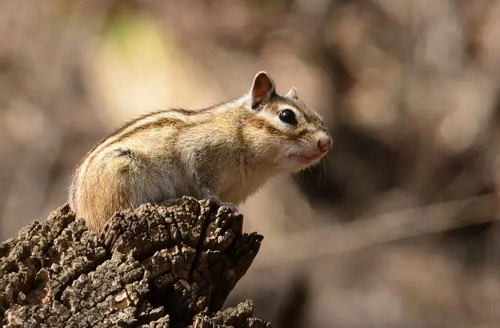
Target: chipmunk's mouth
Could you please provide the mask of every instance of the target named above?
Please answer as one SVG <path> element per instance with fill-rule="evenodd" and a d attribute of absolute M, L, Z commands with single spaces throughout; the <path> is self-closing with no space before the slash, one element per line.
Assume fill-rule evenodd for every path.
<path fill-rule="evenodd" d="M 293 150 L 290 151 L 287 157 L 288 165 L 292 167 L 294 171 L 304 169 L 317 163 L 327 154 L 331 147 L 331 139 L 327 136 L 328 140 L 323 140 L 324 138 L 320 140 L 316 143 L 304 142 L 298 147 L 295 146 Z"/>
<path fill-rule="evenodd" d="M 313 164 L 319 161 L 326 153 L 319 153 L 319 152 L 315 154 L 294 154 L 289 157 L 291 160 L 295 162 L 301 166 L 308 166 Z"/>

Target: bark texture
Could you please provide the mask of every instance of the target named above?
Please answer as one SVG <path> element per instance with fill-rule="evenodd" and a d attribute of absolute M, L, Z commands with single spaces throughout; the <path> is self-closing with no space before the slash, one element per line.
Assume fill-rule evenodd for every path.
<path fill-rule="evenodd" d="M 183 204 L 170 207 L 148 204 L 116 214 L 108 224 L 100 236 L 87 229 L 83 220 L 77 219 L 67 204 L 56 210 L 43 222 L 34 222 L 20 231 L 19 235 L 0 244 L 0 327 L 257 327 L 270 327 L 269 323 L 252 317 L 252 302 L 247 301 L 235 307 L 218 313 L 230 291 L 249 268 L 259 249 L 263 237 L 255 233 L 242 234 L 243 217 L 209 201 L 185 197 Z"/>

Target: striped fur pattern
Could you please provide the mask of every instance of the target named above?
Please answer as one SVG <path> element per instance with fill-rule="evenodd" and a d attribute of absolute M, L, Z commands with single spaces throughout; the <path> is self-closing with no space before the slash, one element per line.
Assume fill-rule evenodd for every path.
<path fill-rule="evenodd" d="M 214 197 L 228 203 L 239 204 L 256 191 L 273 175 L 297 171 L 313 164 L 297 160 L 297 155 L 315 155 L 318 136 L 329 136 L 320 116 L 297 97 L 296 90 L 292 89 L 287 95 L 278 95 L 274 90 L 274 84 L 271 79 L 271 90 L 266 85 L 260 95 L 252 93 L 256 87 L 255 79 L 250 92 L 235 100 L 200 110 L 170 109 L 145 115 L 124 125 L 99 143 L 86 155 L 74 174 L 69 193 L 69 204 L 78 216 L 85 219 L 89 228 L 97 231 L 102 229 L 107 221 L 115 212 L 149 202 L 154 203 L 189 195 L 200 199 Z M 298 122 L 295 126 L 282 122 L 278 115 L 284 108 L 294 111 Z"/>

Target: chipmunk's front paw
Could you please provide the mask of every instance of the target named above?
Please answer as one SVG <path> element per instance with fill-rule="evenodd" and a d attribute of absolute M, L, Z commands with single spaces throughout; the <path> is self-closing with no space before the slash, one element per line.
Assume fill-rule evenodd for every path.
<path fill-rule="evenodd" d="M 236 205 L 232 203 L 222 202 L 221 201 L 220 206 L 226 206 L 229 210 L 235 214 L 239 214 L 239 211 Z"/>
<path fill-rule="evenodd" d="M 239 212 L 237 207 L 235 204 L 227 202 L 223 202 L 218 198 L 214 196 L 210 195 L 210 196 L 206 197 L 210 200 L 214 202 L 220 206 L 224 206 L 226 207 L 232 212 L 236 214 L 240 213 Z"/>
<path fill-rule="evenodd" d="M 182 204 L 183 200 L 182 198 L 170 198 L 172 199 L 167 199 L 160 202 L 159 201 L 159 205 L 165 206 L 168 207 L 176 205 L 178 205 Z"/>

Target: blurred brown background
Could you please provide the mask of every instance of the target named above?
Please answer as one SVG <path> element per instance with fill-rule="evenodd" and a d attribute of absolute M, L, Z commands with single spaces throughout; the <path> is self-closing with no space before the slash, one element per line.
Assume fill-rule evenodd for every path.
<path fill-rule="evenodd" d="M 72 171 L 91 146 L 124 121 L 145 112 L 175 106 L 198 108 L 239 96 L 249 88 L 256 71 L 267 70 L 274 79 L 280 93 L 295 85 L 301 97 L 322 113 L 334 137 L 334 147 L 323 164 L 293 177 L 278 177 L 240 208 L 245 217 L 245 229 L 265 235 L 261 252 L 226 304 L 253 298 L 258 316 L 272 321 L 275 327 L 500 327 L 500 254 L 495 187 L 500 109 L 500 0 L 397 0 L 167 1 L 28 0 L 20 1 L 0 0 L 0 226 L 0 241 L 16 235 L 19 228 L 36 219 L 43 220 L 52 209 L 64 203 Z"/>

